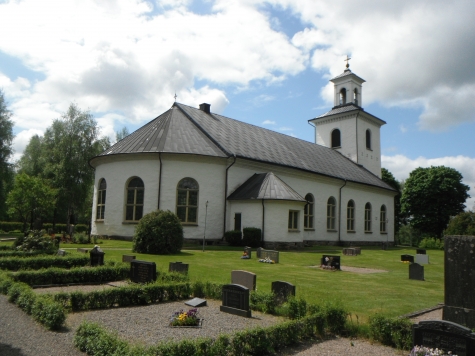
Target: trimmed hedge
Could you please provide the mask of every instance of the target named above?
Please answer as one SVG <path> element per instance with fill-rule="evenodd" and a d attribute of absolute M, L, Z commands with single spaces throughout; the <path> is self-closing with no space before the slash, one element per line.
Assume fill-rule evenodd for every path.
<path fill-rule="evenodd" d="M 68 256 L 34 257 L 22 258 L 18 257 L 2 258 L 0 260 L 0 269 L 15 271 L 25 269 L 30 269 L 37 270 L 43 268 L 55 267 L 64 268 L 68 269 L 74 267 L 87 266 L 90 262 L 90 256 Z"/>
<path fill-rule="evenodd" d="M 243 238 L 242 243 L 246 246 L 257 248 L 258 247 L 262 247 L 262 243 L 261 239 L 262 233 L 261 229 L 257 228 L 249 227 L 247 227 L 243 229 Z"/>
<path fill-rule="evenodd" d="M 242 232 L 239 230 L 231 230 L 225 232 L 224 237 L 225 241 L 229 243 L 232 246 L 243 246 L 242 239 Z"/>
<path fill-rule="evenodd" d="M 401 349 L 410 349 L 412 346 L 412 322 L 406 318 L 401 318 L 389 317 L 382 315 L 376 315 L 369 318 L 370 337 L 375 340 L 381 342 L 382 344 Z"/>
<path fill-rule="evenodd" d="M 52 255 L 58 252 L 56 250 L 50 251 L 18 251 L 12 250 L 11 248 L 8 250 L 4 250 L 0 249 L 0 258 L 7 257 L 5 258 L 12 257 L 28 257 Z"/>
<path fill-rule="evenodd" d="M 121 263 L 114 266 L 101 266 L 90 268 L 78 267 L 67 270 L 60 268 L 51 268 L 34 271 L 27 270 L 8 274 L 13 281 L 26 283 L 31 286 L 36 285 L 64 284 L 81 283 L 99 283 L 122 280 L 128 278 L 130 273 L 130 265 Z"/>
<path fill-rule="evenodd" d="M 23 223 L 19 222 L 8 222 L 0 221 L 0 230 L 7 232 L 16 230 L 23 231 Z M 57 223 L 55 226 L 55 233 L 67 232 L 67 224 L 63 224 Z M 89 226 L 84 224 L 76 224 L 74 232 L 88 232 Z M 43 223 L 43 229 L 47 231 L 53 228 L 53 223 Z M 27 229 L 29 228 L 29 224 L 27 224 Z"/>
<path fill-rule="evenodd" d="M 22 231 L 23 229 L 23 223 L 19 222 L 8 222 L 0 221 L 0 230 L 3 231 L 8 232 L 16 230 Z"/>

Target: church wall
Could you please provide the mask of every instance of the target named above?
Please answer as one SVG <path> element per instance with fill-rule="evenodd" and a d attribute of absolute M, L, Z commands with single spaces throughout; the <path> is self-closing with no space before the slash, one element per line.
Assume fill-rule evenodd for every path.
<path fill-rule="evenodd" d="M 360 114 L 358 125 L 358 156 L 358 163 L 363 165 L 363 166 L 374 174 L 381 178 L 381 157 L 380 146 L 381 148 L 380 139 L 380 126 L 375 124 L 369 120 L 365 119 Z M 371 133 L 371 149 L 367 149 L 366 144 L 366 130 L 369 129 Z"/>
<path fill-rule="evenodd" d="M 262 229 L 262 200 L 244 200 L 242 201 L 232 201 L 227 205 L 229 206 L 228 210 L 230 218 L 227 227 L 228 231 L 234 229 L 234 217 L 236 213 L 241 213 L 241 228 L 251 227 L 258 228 Z"/>

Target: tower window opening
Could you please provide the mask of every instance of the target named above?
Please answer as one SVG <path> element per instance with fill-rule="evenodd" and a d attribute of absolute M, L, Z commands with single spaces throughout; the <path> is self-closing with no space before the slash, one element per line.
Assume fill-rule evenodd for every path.
<path fill-rule="evenodd" d="M 366 131 L 366 148 L 370 150 L 372 149 L 371 144 L 371 132 L 368 128 Z"/>
<path fill-rule="evenodd" d="M 334 129 L 331 134 L 331 148 L 336 148 L 341 147 L 341 134 L 339 129 Z"/>
<path fill-rule="evenodd" d="M 353 101 L 357 106 L 358 104 L 358 91 L 355 87 L 353 94 Z"/>
<path fill-rule="evenodd" d="M 343 88 L 340 91 L 339 96 L 340 94 L 340 105 L 346 104 L 346 90 L 347 89 Z"/>

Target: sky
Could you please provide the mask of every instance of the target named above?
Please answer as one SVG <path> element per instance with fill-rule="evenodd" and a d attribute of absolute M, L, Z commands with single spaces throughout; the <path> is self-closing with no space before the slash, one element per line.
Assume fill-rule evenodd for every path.
<path fill-rule="evenodd" d="M 115 141 L 115 133 L 125 127 L 132 132 L 170 108 L 175 101 L 195 107 L 204 102 L 209 103 L 213 112 L 315 143 L 315 130 L 307 121 L 333 108 L 333 85 L 329 80 L 343 72 L 348 55 L 351 71 L 366 80 L 362 90 L 362 108 L 388 123 L 381 128 L 382 165 L 399 180 L 406 180 L 416 167 L 445 166 L 458 170 L 463 176 L 463 183 L 470 187 L 467 209 L 475 209 L 475 23 L 475 0 L 336 1 L 332 0 L 167 0 L 157 1 L 127 0 L 0 0 L 0 83 L 14 122 L 14 161 L 20 158 L 32 135 L 40 135 L 74 103 L 93 114 L 103 134 Z"/>

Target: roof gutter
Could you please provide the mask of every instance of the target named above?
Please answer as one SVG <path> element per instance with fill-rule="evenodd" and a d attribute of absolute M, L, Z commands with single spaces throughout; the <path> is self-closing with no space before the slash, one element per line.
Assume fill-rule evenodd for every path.
<path fill-rule="evenodd" d="M 233 154 L 234 160 L 226 169 L 225 176 L 225 185 L 224 204 L 224 208 L 223 227 L 223 235 L 222 239 L 224 239 L 225 234 L 226 230 L 226 226 L 227 206 L 227 201 L 228 181 L 228 170 L 235 164 L 236 160 L 237 159 L 235 154 Z"/>
<path fill-rule="evenodd" d="M 341 213 L 342 209 L 341 200 L 341 194 L 342 188 L 346 186 L 347 182 L 346 178 L 344 181 L 344 185 L 340 187 L 339 192 L 339 217 L 338 222 L 339 220 L 338 237 L 338 245 L 341 245 Z"/>

